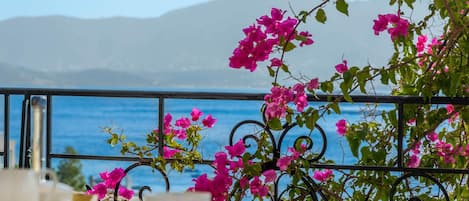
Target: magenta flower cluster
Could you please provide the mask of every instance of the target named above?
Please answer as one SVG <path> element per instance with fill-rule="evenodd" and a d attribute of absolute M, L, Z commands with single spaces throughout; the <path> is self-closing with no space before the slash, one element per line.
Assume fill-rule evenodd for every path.
<path fill-rule="evenodd" d="M 333 177 L 333 173 L 332 170 L 326 169 L 322 171 L 316 170 L 315 172 L 314 170 L 313 177 L 314 179 L 320 182 L 325 182 Z"/>
<path fill-rule="evenodd" d="M 409 24 L 408 20 L 402 18 L 398 15 L 392 14 L 386 14 L 382 15 L 378 15 L 378 18 L 374 20 L 373 30 L 375 35 L 379 35 L 379 33 L 384 31 L 387 30 L 387 31 L 391 36 L 391 40 L 396 40 L 399 36 L 406 37 L 408 34 Z M 391 24 L 390 28 L 388 25 Z"/>
<path fill-rule="evenodd" d="M 456 145 L 454 146 L 450 143 L 445 142 L 444 140 L 440 139 L 437 133 L 433 131 L 433 132 L 427 134 L 425 138 L 429 141 L 437 155 L 443 159 L 443 162 L 447 164 L 454 164 L 456 161 L 456 157 L 460 156 L 465 157 L 469 157 L 469 144 L 463 145 Z M 408 167 L 415 168 L 420 166 L 421 155 L 420 147 L 422 143 L 419 141 L 415 143 L 415 145 L 410 151 L 410 158 L 408 163 Z M 447 115 L 451 116 L 448 120 L 451 124 L 458 117 L 458 113 L 454 111 L 454 106 L 451 104 L 446 104 Z M 411 124 L 411 125 L 415 125 L 415 121 Z"/>
<path fill-rule="evenodd" d="M 433 50 L 436 46 L 437 47 L 443 43 L 436 38 L 432 38 L 431 42 L 427 44 L 428 37 L 425 35 L 421 35 L 417 37 L 416 47 L 417 51 L 417 56 L 420 57 L 418 64 L 420 67 L 424 66 L 425 62 L 428 62 L 427 55 L 431 55 L 433 54 Z M 431 66 L 432 69 L 435 66 Z"/>
<path fill-rule="evenodd" d="M 92 194 L 97 195 L 100 200 L 110 193 L 112 194 L 116 186 L 122 179 L 126 174 L 122 168 L 115 168 L 114 170 L 110 172 L 106 171 L 99 174 L 101 179 L 103 180 L 103 182 L 96 184 L 91 190 L 87 191 L 88 194 Z M 118 191 L 118 195 L 128 200 L 132 199 L 134 192 L 131 190 L 124 187 L 120 186 Z"/>
<path fill-rule="evenodd" d="M 311 38 L 311 34 L 305 31 L 298 34 L 296 32 L 295 27 L 299 20 L 290 17 L 284 18 L 284 11 L 272 7 L 270 16 L 264 15 L 257 19 L 257 23 L 249 26 L 243 30 L 245 38 L 240 41 L 238 47 L 234 49 L 233 54 L 229 59 L 229 66 L 233 68 L 240 68 L 244 67 L 252 72 L 257 69 L 257 62 L 266 61 L 273 51 L 274 47 L 279 46 L 281 42 L 289 42 L 294 39 L 300 40 L 300 46 L 310 45 L 314 42 Z M 270 61 L 272 62 L 271 66 L 281 66 L 282 62 L 278 59 Z"/>
<path fill-rule="evenodd" d="M 292 88 L 288 88 L 281 86 L 273 86 L 271 89 L 271 93 L 265 95 L 264 99 L 266 107 L 265 112 L 266 118 L 269 120 L 275 118 L 282 118 L 286 116 L 288 108 L 288 104 L 293 103 L 296 107 L 297 112 L 303 112 L 304 108 L 308 106 L 307 96 L 305 92 L 305 85 L 302 83 L 296 83 Z M 308 89 L 313 89 L 318 87 L 317 79 L 314 79 L 307 85 Z"/>
<path fill-rule="evenodd" d="M 344 136 L 346 134 L 347 128 L 347 123 L 345 119 L 342 119 L 336 122 L 336 130 L 339 135 Z"/>
<path fill-rule="evenodd" d="M 182 117 L 176 120 L 173 127 L 172 122 L 172 115 L 168 113 L 164 118 L 164 135 L 172 135 L 176 137 L 180 140 L 185 140 L 187 137 L 187 129 L 192 125 L 197 123 L 203 114 L 198 108 L 193 108 L 191 114 L 190 112 L 191 118 L 186 117 Z M 174 149 L 164 146 L 164 153 L 163 157 L 170 160 L 173 156 L 178 153 L 182 151 L 178 149 Z M 207 128 L 210 128 L 218 121 L 209 114 L 202 121 L 202 125 Z M 153 132 L 157 133 L 160 131 L 157 129 Z"/>
<path fill-rule="evenodd" d="M 224 152 L 219 152 L 215 154 L 215 159 L 212 165 L 215 167 L 215 176 L 209 179 L 206 173 L 193 180 L 195 183 L 194 187 L 189 188 L 188 191 L 202 191 L 212 193 L 212 201 L 223 201 L 227 199 L 228 192 L 236 179 L 239 183 L 240 187 L 244 189 L 249 189 L 250 193 L 253 195 L 261 197 L 265 197 L 269 190 L 268 184 L 274 182 L 277 177 L 275 170 L 268 170 L 262 173 L 263 177 L 257 176 L 250 179 L 246 177 L 236 178 L 236 175 L 240 175 L 244 168 L 254 163 L 250 161 L 244 161 L 241 157 L 245 151 L 245 146 L 242 140 L 240 140 L 232 146 L 224 146 L 228 154 Z"/>
<path fill-rule="evenodd" d="M 300 150 L 296 150 L 295 148 L 291 147 L 287 149 L 290 154 L 291 155 L 284 156 L 278 159 L 277 163 L 276 164 L 278 168 L 282 171 L 286 171 L 293 161 L 297 160 L 306 150 L 306 146 L 303 144 L 302 143 Z"/>
<path fill-rule="evenodd" d="M 341 74 L 347 71 L 348 69 L 347 60 L 343 60 L 342 63 L 337 64 L 335 67 L 336 71 Z"/>

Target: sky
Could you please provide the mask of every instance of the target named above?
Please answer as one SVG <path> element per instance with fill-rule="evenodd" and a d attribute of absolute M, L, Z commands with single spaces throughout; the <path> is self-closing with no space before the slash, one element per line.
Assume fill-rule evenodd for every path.
<path fill-rule="evenodd" d="M 98 18 L 120 16 L 143 18 L 152 17 L 157 17 L 171 10 L 182 8 L 201 3 L 206 2 L 211 0 L 0 0 L 0 20 L 23 16 L 63 15 L 84 18 Z"/>

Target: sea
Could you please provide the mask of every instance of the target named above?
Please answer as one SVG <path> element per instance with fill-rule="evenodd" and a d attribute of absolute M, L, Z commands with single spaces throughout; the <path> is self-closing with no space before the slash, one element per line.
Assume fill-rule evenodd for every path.
<path fill-rule="evenodd" d="M 142 146 L 145 142 L 146 134 L 157 128 L 158 116 L 158 100 L 145 98 L 112 98 L 61 96 L 54 96 L 52 107 L 52 153 L 64 153 L 66 147 L 71 146 L 80 154 L 90 155 L 121 156 L 119 146 L 113 147 L 106 142 L 110 135 L 103 132 L 103 128 L 112 127 L 116 132 L 125 134 L 128 140 L 134 141 Z M 232 130 L 237 124 L 245 120 L 263 121 L 260 110 L 263 101 L 229 100 L 203 100 L 181 99 L 166 99 L 164 113 L 170 113 L 173 117 L 173 122 L 177 119 L 184 116 L 189 117 L 192 108 L 199 108 L 206 115 L 211 114 L 217 121 L 213 128 L 201 130 L 203 137 L 199 149 L 205 159 L 213 159 L 216 152 L 223 151 L 225 146 L 229 145 L 229 137 Z M 290 130 L 283 141 L 281 149 L 282 154 L 287 154 L 287 148 L 292 146 L 298 137 L 304 135 L 310 135 L 313 140 L 313 146 L 312 151 L 318 153 L 327 140 L 327 145 L 324 158 L 331 160 L 338 164 L 350 165 L 356 162 L 349 149 L 346 139 L 337 133 L 335 123 L 341 119 L 345 119 L 350 123 L 365 119 L 370 107 L 377 113 L 394 108 L 392 104 L 384 104 L 377 107 L 367 104 L 361 104 L 341 103 L 341 114 L 330 114 L 319 120 L 318 124 L 322 127 L 326 135 L 326 140 L 323 139 L 317 130 L 310 132 L 307 128 L 296 127 Z M 165 185 L 162 175 L 148 167 L 138 167 L 130 172 L 126 178 L 127 185 L 136 189 L 146 185 L 151 187 L 154 192 L 165 191 Z M 204 173 L 213 176 L 213 169 L 207 165 L 198 165 L 193 169 L 187 169 L 182 172 L 168 170 L 171 191 L 184 191 L 194 184 L 193 179 Z M 117 167 L 125 168 L 132 164 L 131 162 L 114 161 L 80 160 L 82 167 L 82 172 L 88 183 L 92 183 L 99 178 L 99 172 L 110 171 Z M 10 100 L 10 130 L 11 140 L 16 142 L 15 150 L 16 162 L 18 158 L 20 125 L 21 119 L 21 103 L 23 97 L 14 95 Z M 251 124 L 244 124 L 234 133 L 234 142 L 262 129 L 258 126 Z M 255 140 L 249 139 L 245 142 L 251 145 L 248 151 L 255 151 L 256 145 Z M 62 159 L 52 159 L 52 168 L 56 168 Z M 0 99 L 0 114 L 3 114 L 3 97 Z M 0 131 L 3 131 L 3 115 L 0 115 Z M 281 132 L 273 132 L 277 141 Z M 321 103 L 312 103 L 311 106 L 318 107 Z"/>

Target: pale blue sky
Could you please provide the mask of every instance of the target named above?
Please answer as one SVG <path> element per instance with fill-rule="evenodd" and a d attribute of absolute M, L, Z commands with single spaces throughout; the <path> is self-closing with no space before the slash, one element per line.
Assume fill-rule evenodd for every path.
<path fill-rule="evenodd" d="M 84 18 L 96 18 L 118 16 L 141 17 L 157 17 L 171 10 L 185 7 L 209 1 L 211 0 L 0 0 L 0 20 L 21 16 L 33 16 L 56 15 L 63 15 Z"/>

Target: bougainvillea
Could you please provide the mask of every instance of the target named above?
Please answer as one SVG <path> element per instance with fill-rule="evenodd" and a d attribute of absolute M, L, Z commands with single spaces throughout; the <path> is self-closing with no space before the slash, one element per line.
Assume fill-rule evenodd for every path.
<path fill-rule="evenodd" d="M 310 10 L 288 12 L 272 7 L 270 14 L 259 17 L 254 24 L 244 29 L 245 38 L 240 41 L 229 60 L 231 68 L 245 68 L 252 72 L 258 69 L 258 65 L 266 60 L 267 71 L 273 79 L 271 91 L 264 98 L 263 114 L 267 122 L 266 129 L 277 130 L 285 129 L 285 125 L 295 125 L 308 128 L 313 132 L 317 121 L 329 114 L 341 114 L 340 102 L 345 101 L 353 103 L 352 93 L 368 95 L 374 95 L 374 86 L 376 81 L 391 86 L 391 95 L 420 96 L 431 104 L 416 104 L 405 106 L 402 116 L 402 125 L 397 119 L 398 108 L 377 111 L 376 107 L 361 120 L 356 122 L 341 119 L 335 123 L 339 138 L 345 139 L 357 165 L 384 166 L 416 169 L 421 168 L 460 168 L 467 169 L 469 165 L 468 105 L 432 104 L 431 98 L 435 96 L 464 97 L 469 96 L 469 54 L 469 35 L 467 26 L 469 22 L 469 1 L 458 1 L 438 0 L 426 2 L 427 15 L 419 18 L 411 14 L 417 4 L 412 1 L 390 0 L 389 5 L 395 7 L 395 12 L 380 14 L 371 20 L 370 32 L 379 35 L 386 31 L 389 35 L 395 51 L 386 66 L 352 66 L 345 60 L 330 68 L 336 72 L 330 79 L 309 79 L 302 74 L 296 76 L 289 70 L 293 67 L 287 60 L 286 55 L 296 49 L 317 42 L 312 40 L 314 29 L 311 33 L 300 29 L 302 23 L 307 23 L 312 16 L 320 23 L 325 23 L 326 17 L 325 6 L 333 2 L 339 12 L 348 15 L 348 3 L 343 0 L 326 0 L 311 6 Z M 267 173 L 262 173 L 256 167 L 266 160 L 264 151 L 271 150 L 271 145 L 263 141 L 267 137 L 260 137 L 258 142 L 260 147 L 255 154 L 244 153 L 241 140 L 232 147 L 227 147 L 228 154 L 220 154 L 213 164 L 216 176 L 212 179 L 204 175 L 195 180 L 196 186 L 190 190 L 211 191 L 214 195 L 214 200 L 229 200 L 234 197 L 238 200 L 248 192 L 257 198 L 265 198 L 270 182 L 279 175 L 286 174 L 294 177 L 294 185 L 300 189 L 309 187 L 300 178 L 311 178 L 320 184 L 321 196 L 330 200 L 389 200 L 389 189 L 398 176 L 390 173 L 374 173 L 364 170 L 353 170 L 347 171 L 315 168 L 315 165 L 327 164 L 335 162 L 322 157 L 316 163 L 306 160 L 312 154 L 306 154 L 303 144 L 290 148 L 274 162 L 276 167 Z M 469 192 L 467 184 L 468 175 L 441 175 L 433 174 L 441 180 L 445 188 L 451 189 L 450 195 L 452 200 L 469 200 Z M 422 180 L 424 188 L 410 187 L 396 187 L 400 190 L 412 191 L 424 200 L 443 196 L 439 194 L 432 196 L 436 190 L 424 190 L 429 180 Z M 403 157 L 396 156 L 397 133 L 399 127 L 404 135 Z M 309 104 L 318 93 L 332 95 L 324 105 Z M 281 198 L 287 200 L 297 196 L 303 198 L 299 190 L 290 190 L 288 196 Z M 280 73 L 287 73 L 290 80 L 284 84 L 277 79 Z M 215 185 L 223 189 L 219 192 L 210 186 L 219 178 L 223 185 Z M 442 23 L 437 27 L 439 35 L 432 34 L 435 28 L 429 25 L 436 21 Z M 405 192 L 398 198 L 404 200 Z"/>

